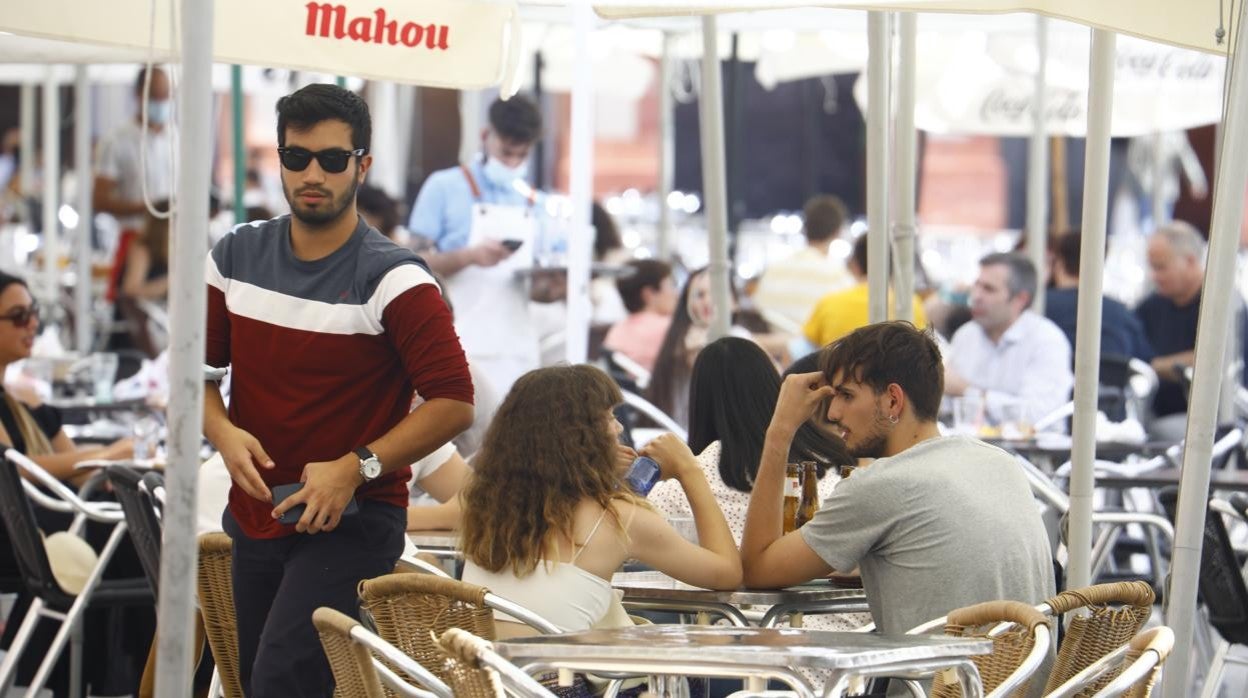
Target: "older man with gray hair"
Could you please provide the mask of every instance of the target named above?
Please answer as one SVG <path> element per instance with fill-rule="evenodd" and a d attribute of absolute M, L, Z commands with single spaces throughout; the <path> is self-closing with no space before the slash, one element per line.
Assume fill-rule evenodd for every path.
<path fill-rule="evenodd" d="M 971 394 L 982 395 L 988 418 L 996 420 L 1005 417 L 1006 405 L 1021 404 L 1024 419 L 1034 422 L 1069 401 L 1073 380 L 1070 344 L 1062 330 L 1053 322 L 1029 309 L 1037 291 L 1037 271 L 1029 259 L 1019 253 L 994 253 L 981 258 L 979 275 L 970 293 L 970 300 L 973 322 L 966 323 L 953 335 L 946 361 L 945 394 L 953 397 Z"/>
<path fill-rule="evenodd" d="M 1187 399 L 1181 379 L 1183 370 L 1193 364 L 1206 252 L 1206 241 L 1199 231 L 1186 222 L 1174 221 L 1159 227 L 1148 240 L 1147 261 L 1155 291 L 1142 301 L 1135 311 L 1143 326 L 1145 334 L 1155 353 L 1152 365 L 1161 380 L 1153 405 L 1153 420 L 1149 427 L 1150 433 L 1160 438 L 1181 438 L 1185 430 Z M 1248 349 L 1244 333 L 1246 326 L 1243 301 L 1237 297 L 1234 336 L 1237 344 L 1228 345 L 1228 353 Z"/>

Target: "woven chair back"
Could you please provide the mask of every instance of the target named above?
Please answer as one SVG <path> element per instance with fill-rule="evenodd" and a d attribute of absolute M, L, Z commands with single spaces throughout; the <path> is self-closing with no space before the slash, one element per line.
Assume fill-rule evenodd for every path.
<path fill-rule="evenodd" d="M 1151 586 L 1141 580 L 1097 585 L 1063 592 L 1047 601 L 1057 617 L 1076 611 L 1081 611 L 1067 621 L 1067 630 L 1046 686 L 1046 692 L 1052 691 L 1099 659 L 1127 643 L 1135 636 L 1151 614 L 1155 595 Z M 1120 667 L 1111 670 L 1077 695 L 1090 696 L 1113 680 L 1122 671 Z"/>
<path fill-rule="evenodd" d="M 488 592 L 485 588 L 452 579 L 417 573 L 389 574 L 360 583 L 359 594 L 363 608 L 371 617 L 377 634 L 428 669 L 449 685 L 452 678 L 448 672 L 443 651 L 437 639 L 450 628 L 460 628 L 488 641 L 495 638 L 493 611 L 485 605 L 484 598 Z"/>
<path fill-rule="evenodd" d="M 948 636 L 991 639 L 993 643 L 992 653 L 971 657 L 981 676 L 984 693 L 988 694 L 1013 674 L 1030 654 L 1035 645 L 1034 628 L 1048 623 L 1048 619 L 1027 604 L 1010 601 L 997 601 L 979 604 L 949 613 L 945 631 Z M 961 698 L 961 689 L 955 678 L 944 672 L 935 678 L 930 695 L 934 698 Z M 1031 679 L 1023 682 L 1010 696 L 1026 697 Z M 1014 623 L 1011 627 L 1000 633 L 990 637 L 989 633 L 1002 622 Z"/>
<path fill-rule="evenodd" d="M 352 640 L 350 633 L 352 628 L 359 625 L 357 621 L 333 609 L 322 607 L 314 611 L 312 619 L 329 662 L 335 681 L 335 695 L 347 698 L 381 698 L 385 695 L 373 665 L 370 651 L 364 646 Z"/>
<path fill-rule="evenodd" d="M 206 635 L 216 664 L 225 698 L 243 698 L 239 672 L 237 627 L 232 588 L 231 564 L 232 550 L 232 541 L 225 533 L 206 533 L 199 538 L 198 594 Z"/>

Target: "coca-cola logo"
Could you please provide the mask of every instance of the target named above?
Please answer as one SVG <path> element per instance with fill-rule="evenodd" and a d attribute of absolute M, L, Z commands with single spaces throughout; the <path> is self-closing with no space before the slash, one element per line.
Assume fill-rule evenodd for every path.
<path fill-rule="evenodd" d="M 1034 108 L 1034 94 L 1023 94 L 1013 93 L 1005 87 L 999 87 L 988 93 L 981 104 L 980 117 L 984 123 L 1014 123 L 1031 122 Z M 1085 111 L 1083 94 L 1076 90 L 1051 87 L 1046 92 L 1045 122 L 1065 122 L 1083 119 Z"/>
<path fill-rule="evenodd" d="M 379 8 L 369 15 L 349 17 L 347 7 L 338 4 L 307 2 L 306 35 L 376 44 L 401 45 L 414 48 L 422 45 L 429 50 L 448 50 L 449 26 L 433 23 L 425 24 L 409 21 L 401 23 L 396 19 L 388 20 L 385 8 Z"/>

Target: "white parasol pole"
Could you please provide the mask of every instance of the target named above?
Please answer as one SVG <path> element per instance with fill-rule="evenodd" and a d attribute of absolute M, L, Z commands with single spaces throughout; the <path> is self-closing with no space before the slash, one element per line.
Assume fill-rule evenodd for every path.
<path fill-rule="evenodd" d="M 1032 111 L 1033 129 L 1029 141 L 1026 192 L 1026 229 L 1028 254 L 1039 274 L 1039 287 L 1044 288 L 1046 263 L 1048 199 L 1048 142 L 1046 118 L 1048 39 L 1048 18 L 1036 16 L 1036 44 L 1038 60 Z M 1045 295 L 1038 292 L 1031 308 L 1038 314 L 1044 314 Z"/>
<path fill-rule="evenodd" d="M 592 310 L 589 289 L 594 233 L 591 223 L 593 191 L 594 89 L 590 41 L 594 26 L 593 10 L 589 3 L 578 3 L 573 9 L 574 49 L 574 65 L 571 114 L 570 157 L 570 195 L 572 206 L 572 217 L 568 231 L 568 262 L 565 358 L 571 365 L 587 361 L 590 318 Z"/>
<path fill-rule="evenodd" d="M 92 207 L 93 180 L 91 142 L 91 94 L 86 65 L 76 65 L 75 70 L 75 156 L 78 182 L 77 203 L 78 223 L 76 229 L 76 282 L 74 291 L 75 301 L 75 327 L 76 349 L 83 354 L 89 353 L 92 345 L 91 313 L 92 299 L 92 245 L 91 238 L 93 214 Z"/>
<path fill-rule="evenodd" d="M 898 13 L 898 34 L 897 111 L 894 122 L 894 144 L 896 148 L 895 196 L 893 209 L 895 220 L 891 231 L 896 253 L 895 266 L 897 270 L 894 299 L 894 318 L 908 320 L 912 318 L 915 280 L 917 134 L 914 123 L 916 86 L 915 80 L 917 21 L 915 12 Z"/>
<path fill-rule="evenodd" d="M 868 33 L 869 49 L 867 75 L 869 82 L 867 124 L 867 186 L 869 321 L 873 323 L 886 320 L 888 316 L 888 246 L 889 176 L 888 164 L 889 106 L 889 65 L 891 61 L 891 39 L 888 13 L 872 10 L 868 15 Z"/>
<path fill-rule="evenodd" d="M 726 189 L 722 90 L 722 78 L 717 43 L 717 22 L 714 15 L 702 17 L 703 54 L 702 61 L 702 93 L 699 100 L 704 207 L 709 249 L 709 269 L 714 316 L 707 336 L 712 341 L 728 335 L 731 320 L 730 261 L 728 257 L 727 230 Z"/>
<path fill-rule="evenodd" d="M 42 130 L 43 152 L 42 222 L 44 273 L 42 282 L 44 301 L 52 306 L 58 305 L 59 289 L 60 226 L 58 215 L 60 204 L 60 111 L 59 86 L 53 74 L 56 66 L 48 66 L 46 79 L 43 86 L 43 99 Z"/>
<path fill-rule="evenodd" d="M 1228 328 L 1236 327 L 1232 315 L 1237 297 L 1234 281 L 1244 203 L 1243 193 L 1248 182 L 1248 160 L 1241 156 L 1248 144 L 1245 126 L 1248 122 L 1248 41 L 1240 29 L 1248 18 L 1248 4 L 1241 4 L 1237 20 L 1231 79 L 1217 164 L 1210 241 L 1198 325 L 1194 369 L 1176 521 L 1176 531 L 1165 617 L 1175 633 L 1175 651 L 1165 666 L 1163 685 L 1165 698 L 1178 698 L 1192 694 L 1189 679 L 1190 651 L 1195 620 L 1198 572 L 1201 558 L 1205 515 L 1208 502 L 1212 446 L 1216 424 L 1215 419 Z"/>
<path fill-rule="evenodd" d="M 205 352 L 206 298 L 205 267 L 208 233 L 208 195 L 210 180 L 213 118 L 212 67 L 214 0 L 182 0 L 177 6 L 181 14 L 182 69 L 177 180 L 170 262 L 169 316 L 170 320 L 167 495 L 163 521 L 164 528 L 158 613 L 156 695 L 171 696 L 187 694 L 199 648 L 192 643 L 193 616 L 196 608 L 197 549 L 196 532 L 197 506 L 197 475 L 200 464 L 203 415 L 203 364 Z"/>
<path fill-rule="evenodd" d="M 1094 488 L 1095 432 L 1100 361 L 1102 292 L 1108 197 L 1110 134 L 1113 100 L 1116 34 L 1105 30 L 1093 30 L 1092 35 L 1088 101 L 1087 147 L 1085 166 L 1075 360 L 1075 407 L 1072 436 L 1072 469 L 1069 516 L 1067 589 L 1079 588 L 1091 584 L 1092 513 Z"/>
<path fill-rule="evenodd" d="M 674 37 L 668 32 L 664 32 L 662 52 L 660 60 L 659 119 L 659 172 L 658 189 L 659 223 L 657 234 L 656 251 L 659 260 L 670 260 L 672 256 L 673 233 L 672 228 L 672 211 L 668 204 L 668 199 L 674 184 L 675 166 L 675 149 L 674 100 L 670 81 L 673 69 Z"/>

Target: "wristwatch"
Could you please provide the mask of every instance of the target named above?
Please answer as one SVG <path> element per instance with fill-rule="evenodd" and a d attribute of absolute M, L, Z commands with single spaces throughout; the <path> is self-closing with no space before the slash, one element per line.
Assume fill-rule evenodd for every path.
<path fill-rule="evenodd" d="M 359 467 L 359 473 L 365 483 L 370 482 L 378 477 L 382 471 L 382 465 L 377 456 L 366 447 L 362 446 L 353 450 L 360 460 Z"/>

